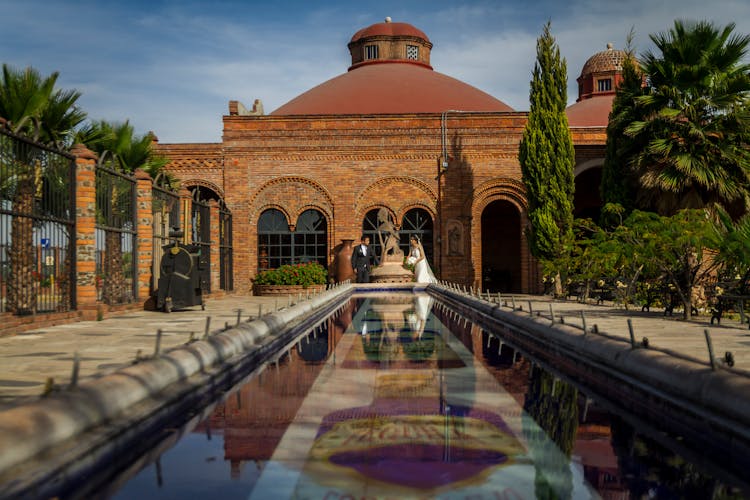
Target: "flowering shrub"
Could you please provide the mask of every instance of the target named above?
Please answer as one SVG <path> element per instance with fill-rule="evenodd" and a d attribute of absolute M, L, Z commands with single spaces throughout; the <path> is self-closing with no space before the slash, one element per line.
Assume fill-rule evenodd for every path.
<path fill-rule="evenodd" d="M 311 263 L 290 265 L 282 265 L 280 268 L 263 271 L 258 274 L 253 281 L 255 285 L 300 285 L 304 287 L 326 284 L 327 280 L 327 272 L 324 267 L 317 263 Z"/>

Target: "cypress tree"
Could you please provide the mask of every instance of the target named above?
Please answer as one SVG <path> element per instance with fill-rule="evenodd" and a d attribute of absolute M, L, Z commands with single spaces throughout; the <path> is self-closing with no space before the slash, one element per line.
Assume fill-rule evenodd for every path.
<path fill-rule="evenodd" d="M 549 21 L 537 41 L 537 56 L 530 88 L 530 112 L 519 150 L 519 159 L 527 195 L 530 226 L 528 231 L 529 247 L 533 255 L 541 260 L 550 261 L 563 255 L 566 242 L 572 240 L 574 179 L 573 175 L 574 149 L 565 111 L 567 103 L 567 71 L 565 58 L 561 58 L 559 48 L 550 31 Z"/>

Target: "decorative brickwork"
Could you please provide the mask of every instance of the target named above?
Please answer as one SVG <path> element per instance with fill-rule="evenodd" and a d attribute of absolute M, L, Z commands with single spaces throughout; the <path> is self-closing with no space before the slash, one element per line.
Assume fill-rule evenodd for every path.
<path fill-rule="evenodd" d="M 258 265 L 257 221 L 264 209 L 280 209 L 293 232 L 300 214 L 311 207 L 326 217 L 328 249 L 332 259 L 335 246 L 342 240 L 359 240 L 365 215 L 372 209 L 385 208 L 399 227 L 408 209 L 423 208 L 432 218 L 434 255 L 431 263 L 437 277 L 480 288 L 487 281 L 482 260 L 482 249 L 500 249 L 503 255 L 491 255 L 496 263 L 505 258 L 515 261 L 513 289 L 501 291 L 534 292 L 541 290 L 539 266 L 530 255 L 525 235 L 527 203 L 518 160 L 518 148 L 527 120 L 527 113 L 513 111 L 502 102 L 460 82 L 443 82 L 428 67 L 432 44 L 422 32 L 409 25 L 387 21 L 357 32 L 349 46 L 352 57 L 351 71 L 309 91 L 268 115 L 239 113 L 239 102 L 230 102 L 230 115 L 224 116 L 222 144 L 159 144 L 157 151 L 171 159 L 168 170 L 184 182 L 209 187 L 220 195 L 233 216 L 235 291 L 250 294 Z M 405 109 L 419 98 L 433 105 L 450 101 L 450 106 L 416 112 L 392 112 L 381 97 L 379 81 L 394 73 L 400 73 L 421 65 L 408 82 L 441 81 L 446 86 L 428 85 L 407 103 L 398 103 Z M 576 163 L 582 167 L 604 157 L 606 127 L 586 125 L 570 128 L 576 148 Z M 489 222 L 481 222 L 496 213 L 512 222 L 512 235 Z M 367 45 L 377 45 L 378 60 L 369 60 Z M 462 103 L 484 111 L 452 111 Z M 356 108 L 361 103 L 375 100 L 372 108 Z M 598 112 L 609 103 L 596 100 Z M 321 88 L 341 90 L 321 94 Z M 345 90 L 352 99 L 341 98 Z"/>
<path fill-rule="evenodd" d="M 76 156 L 76 263 L 77 274 L 76 291 L 77 308 L 81 313 L 81 317 L 85 320 L 92 320 L 96 318 L 97 310 L 97 296 L 95 283 L 96 267 L 96 244 L 95 235 L 96 213 L 96 198 L 95 177 L 96 155 L 82 144 L 76 144 L 70 153 Z"/>
<path fill-rule="evenodd" d="M 152 273 L 154 253 L 153 242 L 152 180 L 149 174 L 139 168 L 135 173 L 137 184 L 136 214 L 137 218 L 137 264 L 136 268 L 137 280 L 137 298 L 141 301 L 147 300 L 152 291 Z"/>

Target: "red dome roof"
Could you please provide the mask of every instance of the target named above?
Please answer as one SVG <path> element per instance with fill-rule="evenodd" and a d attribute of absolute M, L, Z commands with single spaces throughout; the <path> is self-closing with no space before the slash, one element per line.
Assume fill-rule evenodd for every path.
<path fill-rule="evenodd" d="M 393 22 L 388 21 L 380 23 L 374 24 L 366 28 L 359 30 L 352 38 L 350 43 L 355 42 L 363 38 L 378 36 L 412 36 L 417 37 L 429 42 L 428 38 L 422 31 L 407 23 Z"/>
<path fill-rule="evenodd" d="M 327 81 L 300 95 L 274 111 L 270 115 L 371 114 L 437 113 L 448 110 L 499 112 L 514 111 L 507 104 L 470 85 L 417 64 L 388 61 L 361 66 Z M 404 23 L 381 23 L 390 25 Z"/>
<path fill-rule="evenodd" d="M 595 96 L 577 102 L 566 109 L 566 113 L 570 127 L 605 127 L 608 125 L 609 115 L 611 111 L 614 98 L 614 94 Z"/>

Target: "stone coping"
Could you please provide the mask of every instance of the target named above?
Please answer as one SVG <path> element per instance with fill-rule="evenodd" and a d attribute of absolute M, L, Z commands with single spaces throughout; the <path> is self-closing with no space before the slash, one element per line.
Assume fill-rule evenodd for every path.
<path fill-rule="evenodd" d="M 551 325 L 548 318 L 530 316 L 528 312 L 516 311 L 437 285 L 411 284 L 345 284 L 324 292 L 294 306 L 242 324 L 204 340 L 171 350 L 158 358 L 143 361 L 114 373 L 80 383 L 77 389 L 53 394 L 41 400 L 0 412 L 0 496 L 6 493 L 4 481 L 25 462 L 31 463 L 33 458 L 47 455 L 46 451 L 70 442 L 97 428 L 119 425 L 127 430 L 132 413 L 137 413 L 134 418 L 145 418 L 161 411 L 168 404 L 159 395 L 172 392 L 172 401 L 180 398 L 181 393 L 206 383 L 206 377 L 213 377 L 212 372 L 224 370 L 236 360 L 257 350 L 271 339 L 288 329 L 289 325 L 358 293 L 375 294 L 391 291 L 417 292 L 426 290 L 450 303 L 462 304 L 505 325 L 554 353 L 568 355 L 579 362 L 602 367 L 661 396 L 702 410 L 708 425 L 728 426 L 741 438 L 750 443 L 750 379 L 725 368 L 714 371 L 706 363 L 673 356 L 653 349 L 632 349 L 629 342 L 592 334 L 584 336 L 581 330 L 566 324 Z M 97 446 L 109 446 L 107 439 L 100 436 Z M 75 453 L 82 456 L 86 450 L 77 449 Z M 79 449 L 87 445 L 75 444 Z"/>
<path fill-rule="evenodd" d="M 694 429 L 699 433 L 709 429 L 722 435 L 728 447 L 727 452 L 745 459 L 750 448 L 750 376 L 742 370 L 736 370 L 717 364 L 715 371 L 708 363 L 678 353 L 640 346 L 632 347 L 629 340 L 589 332 L 585 336 L 581 329 L 568 324 L 551 323 L 549 317 L 530 315 L 528 311 L 515 310 L 446 288 L 439 286 L 430 288 L 432 293 L 451 303 L 463 304 L 511 332 L 504 339 L 512 347 L 529 351 L 535 358 L 540 353 L 547 353 L 551 358 L 571 360 L 568 366 L 574 366 L 579 374 L 588 372 L 590 378 L 607 377 L 608 383 L 615 386 L 613 393 L 637 394 L 636 398 L 646 395 L 654 407 L 683 410 L 687 421 L 700 422 L 701 429 Z M 561 374 L 565 370 L 553 370 Z"/>
<path fill-rule="evenodd" d="M 159 413 L 165 402 L 158 397 L 162 392 L 183 384 L 183 392 L 194 390 L 191 386 L 205 383 L 203 375 L 208 372 L 225 369 L 231 362 L 260 348 L 262 344 L 287 330 L 290 325 L 333 303 L 342 301 L 352 293 L 352 285 L 342 285 L 317 295 L 292 307 L 268 314 L 251 322 L 238 325 L 230 329 L 165 353 L 158 358 L 148 359 L 105 376 L 85 380 L 74 389 L 54 393 L 37 401 L 0 411 L 0 498 L 6 494 L 4 482 L 8 475 L 9 470 L 51 449 L 104 424 L 110 425 L 117 420 L 127 420 L 129 411 L 145 402 L 149 403 L 150 410 L 140 414 Z M 129 422 L 121 422 L 126 428 Z"/>

